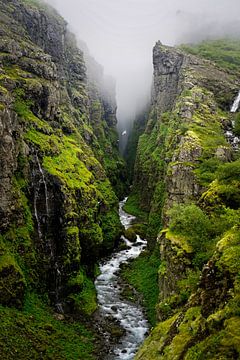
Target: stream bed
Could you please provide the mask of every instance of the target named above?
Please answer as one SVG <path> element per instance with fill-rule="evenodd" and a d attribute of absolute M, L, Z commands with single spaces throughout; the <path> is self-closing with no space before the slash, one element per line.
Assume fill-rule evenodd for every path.
<path fill-rule="evenodd" d="M 124 334 L 119 341 L 114 347 L 110 354 L 106 356 L 106 360 L 129 360 L 133 359 L 139 347 L 145 338 L 149 329 L 149 325 L 142 308 L 137 304 L 135 304 L 123 298 L 121 295 L 122 286 L 119 277 L 119 273 L 121 264 L 126 264 L 132 259 L 137 258 L 146 247 L 147 242 L 141 239 L 138 235 L 136 243 L 132 243 L 123 237 L 123 239 L 127 246 L 127 249 L 113 253 L 112 257 L 100 264 L 100 269 L 101 273 L 96 279 L 95 284 L 97 291 L 100 315 L 105 318 L 114 318 L 124 330 Z M 130 227 L 135 218 L 135 217 L 128 214 L 122 209 L 127 199 L 126 197 L 119 205 L 119 213 L 121 222 L 125 228 Z"/>

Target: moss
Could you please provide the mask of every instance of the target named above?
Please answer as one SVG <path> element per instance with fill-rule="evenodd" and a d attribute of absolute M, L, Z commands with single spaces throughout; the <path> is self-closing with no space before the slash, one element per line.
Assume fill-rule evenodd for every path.
<path fill-rule="evenodd" d="M 160 360 L 165 359 L 165 358 L 162 352 L 162 349 L 166 340 L 172 324 L 177 320 L 178 314 L 177 314 L 172 317 L 164 322 L 159 323 L 153 330 L 150 335 L 145 341 L 143 345 L 140 349 L 136 355 L 135 359 L 138 360 L 144 359 L 147 360 Z"/>
<path fill-rule="evenodd" d="M 236 349 L 236 350 L 239 356 L 240 354 L 240 318 L 238 317 L 233 317 L 225 321 L 224 326 L 225 326 L 225 330 L 228 335 L 227 337 L 222 338 L 221 344 L 226 347 Z"/>
<path fill-rule="evenodd" d="M 29 101 L 25 101 L 21 99 L 17 99 L 14 104 L 14 110 L 21 118 L 27 125 L 31 125 L 34 126 L 36 130 L 31 131 L 35 132 L 36 135 L 37 131 L 44 131 L 45 133 L 52 134 L 53 130 L 49 124 L 45 121 L 40 119 L 34 115 L 30 109 L 30 107 L 32 104 L 32 102 L 28 100 Z M 31 134 L 30 130 L 29 132 L 29 136 Z M 33 137 L 34 135 L 35 134 L 32 134 Z"/>
<path fill-rule="evenodd" d="M 159 255 L 157 249 L 152 255 L 148 252 L 143 253 L 122 271 L 123 278 L 127 280 L 143 297 L 143 304 L 146 308 L 149 321 L 153 326 L 156 322 L 156 314 L 155 307 L 157 303 L 159 291 L 158 286 L 158 278 L 157 273 L 160 263 Z"/>
<path fill-rule="evenodd" d="M 206 186 L 210 184 L 211 182 L 215 180 L 216 176 L 216 172 L 221 164 L 222 162 L 221 160 L 215 157 L 207 159 L 206 159 L 200 163 L 199 167 L 195 170 L 195 174 L 196 174 L 200 182 L 203 186 Z"/>
<path fill-rule="evenodd" d="M 75 311 L 88 316 L 92 315 L 96 310 L 98 305 L 97 304 L 97 297 L 96 292 L 93 281 L 85 276 L 84 274 L 84 278 L 81 292 L 78 294 L 70 295 L 69 297 L 73 302 L 74 311 Z"/>
<path fill-rule="evenodd" d="M 187 253 L 191 254 L 193 251 L 193 249 L 190 243 L 189 242 L 189 238 L 183 235 L 168 230 L 164 232 L 166 237 L 166 239 L 170 240 L 173 245 L 177 245 L 180 248 Z"/>
<path fill-rule="evenodd" d="M 240 115 L 238 112 L 236 115 L 235 113 L 234 122 L 234 133 L 236 136 L 240 136 Z"/>
<path fill-rule="evenodd" d="M 94 336 L 91 332 L 86 330 L 82 324 L 76 321 L 69 322 L 66 320 L 59 320 L 48 306 L 43 303 L 43 301 L 34 294 L 27 294 L 23 311 L 19 311 L 15 309 L 0 307 L 1 317 L 1 329 L 0 338 L 1 354 L 4 359 L 9 360 L 15 358 L 27 360 L 38 359 L 66 359 L 75 360 L 80 359 L 84 360 L 86 359 L 90 360 L 94 358 L 92 354 L 94 349 Z"/>
<path fill-rule="evenodd" d="M 13 178 L 13 188 L 12 190 L 17 201 L 17 208 L 21 215 L 16 221 L 12 223 L 7 232 L 1 237 L 0 255 L 6 255 L 11 257 L 14 261 L 15 265 L 11 264 L 12 268 L 12 273 L 24 283 L 21 286 L 21 291 L 24 291 L 25 283 L 25 279 L 30 285 L 35 278 L 35 274 L 33 268 L 36 261 L 36 254 L 33 245 L 32 237 L 34 226 L 31 212 L 28 200 L 24 192 L 27 183 L 21 178 Z"/>
<path fill-rule="evenodd" d="M 47 154 L 54 154 L 58 153 L 59 146 L 61 146 L 61 139 L 55 135 L 51 135 L 51 136 L 45 134 L 33 128 L 32 129 L 27 131 L 25 135 L 25 139 L 31 143 L 35 144 L 37 147 L 39 149 Z"/>
<path fill-rule="evenodd" d="M 12 255 L 6 254 L 0 257 L 0 300 L 1 304 L 5 305 L 18 307 L 18 308 L 22 306 L 25 288 L 25 280 L 22 272 L 16 261 Z"/>
<path fill-rule="evenodd" d="M 207 245 L 210 241 L 211 235 L 211 222 L 207 215 L 197 206 L 194 204 L 190 204 L 188 205 L 174 205 L 168 213 L 170 217 L 169 228 L 171 232 L 177 235 L 176 239 L 180 239 L 180 243 L 185 243 L 185 248 L 187 252 L 191 249 L 187 247 L 187 243 L 190 245 L 195 253 L 200 252 L 206 251 Z"/>
<path fill-rule="evenodd" d="M 81 290 L 84 283 L 85 278 L 84 273 L 81 269 L 77 274 L 77 275 L 73 276 L 75 275 L 71 276 L 71 277 L 68 281 L 67 285 L 72 288 L 72 287 L 75 288 L 77 287 L 80 291 Z"/>
<path fill-rule="evenodd" d="M 136 242 L 137 238 L 137 236 L 135 232 L 132 228 L 129 228 L 124 231 L 124 235 L 128 240 L 132 242 Z"/>
<path fill-rule="evenodd" d="M 55 157 L 45 157 L 43 161 L 43 165 L 46 170 L 51 174 L 61 179 L 69 188 L 73 189 L 86 187 L 87 183 L 90 187 L 90 181 L 92 177 L 91 172 L 87 169 L 85 165 L 79 158 L 81 151 L 75 143 L 65 137 L 63 139 L 63 143 L 60 154 Z"/>
<path fill-rule="evenodd" d="M 225 269 L 229 271 L 230 273 L 235 274 L 239 274 L 240 270 L 239 258 L 240 254 L 240 235 L 238 227 L 235 227 L 227 233 L 220 241 L 217 245 L 218 250 L 221 254 L 220 258 L 217 262 L 217 266 L 221 269 Z"/>
<path fill-rule="evenodd" d="M 65 229 L 66 233 L 66 244 L 65 249 L 66 249 L 64 253 L 63 260 L 65 266 L 69 265 L 70 266 L 75 267 L 80 263 L 81 257 L 81 253 L 80 234 L 79 228 L 76 226 L 69 226 Z"/>
<path fill-rule="evenodd" d="M 223 90 L 215 84 L 206 83 L 206 73 L 219 77 L 221 73 L 213 66 L 206 63 L 206 67 L 201 65 L 201 69 L 194 65 L 191 70 L 181 69 L 186 87 L 177 99 L 171 114 L 162 114 L 158 104 L 152 106 L 145 132 L 139 139 L 134 178 L 133 192 L 139 194 L 138 202 L 140 208 L 144 208 L 148 214 L 149 238 L 161 229 L 162 218 L 170 227 L 163 231 L 161 236 L 165 236 L 165 243 L 161 243 L 162 258 L 169 256 L 170 263 L 161 263 L 158 274 L 166 280 L 161 285 L 161 297 L 157 309 L 167 317 L 171 317 L 174 312 L 183 311 L 168 333 L 163 334 L 161 328 L 163 322 L 158 325 L 137 355 L 136 359 L 234 359 L 239 357 L 239 320 L 239 256 L 239 211 L 240 207 L 239 186 L 239 153 L 234 154 L 224 135 L 224 129 L 232 118 L 229 114 L 229 105 L 233 99 L 232 81 L 235 79 L 222 71 L 222 79 L 227 88 Z M 192 47 L 196 53 L 216 60 L 220 66 L 233 69 L 233 64 L 229 60 L 230 53 L 238 52 L 239 40 L 235 42 L 225 41 L 208 42 Z M 180 262 L 184 264 L 186 260 L 187 270 L 182 280 L 176 282 L 174 289 L 165 276 L 169 270 Z M 215 289 L 214 281 L 208 284 L 203 283 L 205 273 L 213 264 L 218 267 L 212 271 L 222 284 Z M 195 191 L 189 188 L 189 194 L 199 193 L 193 196 L 189 204 L 188 195 L 185 191 L 177 193 L 178 181 L 185 180 L 185 174 Z M 207 320 L 203 318 L 204 310 L 212 307 L 213 312 Z M 178 168 L 183 169 L 184 179 L 175 171 Z M 167 212 L 174 202 L 178 203 L 172 211 Z M 233 339 L 228 347 L 227 340 L 231 335 Z M 192 176 L 188 179 L 188 172 Z M 213 296 L 219 297 L 216 301 Z M 209 53 L 204 53 L 207 48 Z"/>
<path fill-rule="evenodd" d="M 138 115 L 133 124 L 133 128 L 130 134 L 129 135 L 127 145 L 124 153 L 124 157 L 126 160 L 128 171 L 128 175 L 130 182 L 131 183 L 132 183 L 134 174 L 134 165 L 136 158 L 137 149 L 139 138 L 144 132 L 148 116 L 148 109 L 146 109 L 139 115 Z"/>
<path fill-rule="evenodd" d="M 49 135 L 43 134 L 32 128 L 24 137 L 36 145 L 46 154 L 43 159 L 43 166 L 47 172 L 60 180 L 62 189 L 71 198 L 72 206 L 75 210 L 79 206 L 76 200 L 80 195 L 82 205 L 77 211 L 78 217 L 82 218 L 85 224 L 85 228 L 79 225 L 79 234 L 81 247 L 85 246 L 88 252 L 93 250 L 93 255 L 98 253 L 100 243 L 107 249 L 112 248 L 121 231 L 121 227 L 117 211 L 117 198 L 112 189 L 111 185 L 98 161 L 93 157 L 91 150 L 84 144 L 80 135 L 77 132 L 69 136 L 62 135 L 60 139 L 57 135 Z M 69 263 L 71 259 L 79 260 L 79 256 L 75 250 L 79 247 L 76 241 L 68 241 L 69 247 L 73 249 L 65 255 L 65 264 Z M 76 255 L 73 256 L 69 253 L 75 251 Z M 100 210 L 104 207 L 104 211 Z M 68 234 L 68 237 L 73 234 Z M 99 222 L 100 226 L 96 223 Z M 76 245 L 74 248 L 73 243 Z M 95 250 L 92 249 L 96 246 Z"/>
<path fill-rule="evenodd" d="M 179 290 L 180 302 L 185 302 L 190 298 L 191 294 L 194 294 L 197 290 L 199 284 L 201 273 L 198 269 L 188 269 L 186 272 L 186 276 L 182 279 L 178 281 L 177 285 Z"/>
<path fill-rule="evenodd" d="M 237 71 L 239 70 L 240 60 L 239 51 L 240 47 L 240 43 L 238 39 L 227 38 L 227 39 L 212 40 L 204 41 L 198 44 L 192 45 L 182 45 L 181 47 L 183 50 L 195 55 L 201 56 L 201 57 L 212 60 L 222 68 Z"/>
<path fill-rule="evenodd" d="M 139 235 L 141 239 L 145 239 L 146 237 L 147 228 L 147 224 L 145 223 L 135 223 L 131 225 L 131 227 L 137 235 Z"/>
<path fill-rule="evenodd" d="M 113 208 L 110 207 L 108 211 L 101 216 L 101 220 L 100 224 L 102 229 L 103 241 L 103 246 L 106 251 L 112 250 L 114 246 L 119 239 L 123 231 L 122 225 L 121 224 L 119 220 L 119 216 L 117 210 Z"/>
<path fill-rule="evenodd" d="M 127 200 L 127 201 L 123 208 L 126 212 L 137 217 L 137 219 L 141 221 L 145 221 L 147 216 L 147 213 L 140 208 L 140 203 L 139 195 L 136 193 L 131 193 Z"/>
<path fill-rule="evenodd" d="M 188 350 L 186 356 L 186 360 L 205 360 L 205 359 L 209 360 L 214 359 L 214 360 L 223 359 L 233 359 L 238 358 L 240 353 L 239 344 L 239 335 L 240 337 L 239 328 L 239 317 L 232 317 L 224 322 L 224 329 L 220 331 L 211 334 Z"/>

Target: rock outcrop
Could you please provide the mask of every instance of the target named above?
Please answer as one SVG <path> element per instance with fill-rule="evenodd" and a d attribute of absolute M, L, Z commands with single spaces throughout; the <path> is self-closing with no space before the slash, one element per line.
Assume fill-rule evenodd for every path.
<path fill-rule="evenodd" d="M 228 141 L 227 130 L 231 118 L 229 97 L 233 101 L 240 85 L 238 74 L 227 70 L 218 65 L 175 48 L 165 47 L 158 41 L 153 50 L 154 78 L 154 86 L 150 113 L 144 134 L 139 139 L 134 175 L 133 196 L 138 202 L 140 208 L 148 213 L 148 228 L 147 235 L 150 249 L 156 246 L 160 249 L 161 263 L 159 270 L 159 300 L 157 311 L 159 323 L 138 353 L 135 359 L 216 359 L 221 358 L 232 359 L 239 357 L 238 337 L 239 333 L 235 325 L 239 323 L 239 315 L 238 262 L 233 251 L 239 252 L 239 186 L 239 181 L 236 175 L 239 171 L 239 161 L 234 149 Z M 226 337 L 233 339 L 227 345 Z"/>
<path fill-rule="evenodd" d="M 99 257 L 112 249 L 122 230 L 118 215 L 118 199 L 114 191 L 119 195 L 123 190 L 119 173 L 124 175 L 124 165 L 118 154 L 118 147 L 116 127 L 116 106 L 113 93 L 111 97 L 106 89 L 103 72 L 94 61 L 92 67 L 98 75 L 95 80 L 88 75 L 83 52 L 78 48 L 76 38 L 68 31 L 66 22 L 50 7 L 44 3 L 36 1 L 13 0 L 0 2 L 0 107 L 0 219 L 1 240 L 0 245 L 0 303 L 22 307 L 24 298 L 24 289 L 27 288 L 49 296 L 52 304 L 60 311 L 77 309 L 84 312 L 88 301 L 96 304 L 95 290 L 88 277 L 93 278 L 96 261 Z M 84 293 L 93 298 L 84 298 L 80 291 L 87 288 Z"/>

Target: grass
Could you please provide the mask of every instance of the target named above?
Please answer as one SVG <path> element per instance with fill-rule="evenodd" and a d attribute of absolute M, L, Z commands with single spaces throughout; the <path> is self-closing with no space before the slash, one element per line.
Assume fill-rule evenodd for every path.
<path fill-rule="evenodd" d="M 97 299 L 95 287 L 93 281 L 85 276 L 83 278 L 82 290 L 81 293 L 77 294 L 71 295 L 71 297 L 74 301 L 74 306 L 75 310 L 85 315 L 90 315 L 94 313 L 94 312 L 97 308 Z"/>
<path fill-rule="evenodd" d="M 7 360 L 17 359 L 30 360 L 34 359 L 81 360 L 91 360 L 95 358 L 92 355 L 94 348 L 93 342 L 94 338 L 92 333 L 85 329 L 83 325 L 78 322 L 72 321 L 70 322 L 57 320 L 51 309 L 47 307 L 40 298 L 33 294 L 28 294 L 25 301 L 25 305 L 23 311 L 7 308 L 0 306 L 1 320 L 0 342 L 1 358 Z"/>
<path fill-rule="evenodd" d="M 142 295 L 143 299 L 143 304 L 146 309 L 148 319 L 153 327 L 156 323 L 156 314 L 155 307 L 158 301 L 159 288 L 158 287 L 158 269 L 160 265 L 160 261 L 159 256 L 157 250 L 152 254 L 147 251 L 141 254 L 138 258 L 134 260 L 122 271 L 122 275 L 125 280 L 131 285 Z"/>
<path fill-rule="evenodd" d="M 128 199 L 123 209 L 128 213 L 132 215 L 136 216 L 139 221 L 146 221 L 147 219 L 147 212 L 143 211 L 140 207 L 140 202 L 138 194 L 134 193 L 132 193 L 128 198 Z"/>
<path fill-rule="evenodd" d="M 185 51 L 191 54 L 196 55 L 215 62 L 219 66 L 224 69 L 231 70 L 239 72 L 240 64 L 240 40 L 236 39 L 226 38 L 228 39 L 223 39 L 208 41 L 204 41 L 199 44 L 182 45 L 181 48 Z"/>

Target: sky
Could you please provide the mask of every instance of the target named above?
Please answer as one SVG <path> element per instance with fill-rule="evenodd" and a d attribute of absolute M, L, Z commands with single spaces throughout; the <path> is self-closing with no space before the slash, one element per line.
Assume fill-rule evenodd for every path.
<path fill-rule="evenodd" d="M 60 13 L 67 21 L 71 30 L 82 40 L 87 44 L 91 54 L 104 68 L 106 74 L 113 76 L 116 80 L 116 89 L 118 109 L 118 118 L 120 131 L 132 122 L 137 112 L 141 110 L 149 99 L 152 79 L 152 49 L 157 39 L 168 46 L 186 42 L 193 42 L 208 38 L 222 37 L 228 34 L 240 34 L 240 0 L 104 0 L 48 0 Z"/>

